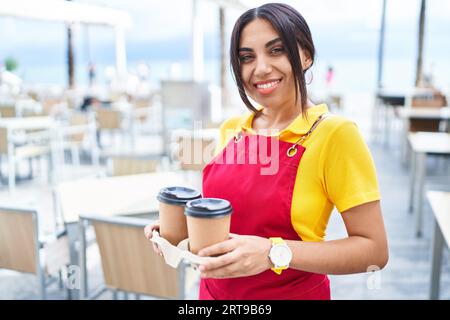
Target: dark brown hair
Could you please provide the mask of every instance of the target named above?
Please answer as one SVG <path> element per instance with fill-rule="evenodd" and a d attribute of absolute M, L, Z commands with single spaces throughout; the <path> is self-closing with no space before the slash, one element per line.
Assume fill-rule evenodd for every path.
<path fill-rule="evenodd" d="M 241 35 L 242 31 L 247 24 L 256 19 L 264 19 L 270 23 L 279 35 L 282 41 L 284 46 L 293 71 L 295 88 L 299 88 L 295 92 L 296 104 L 298 100 L 298 91 L 300 91 L 302 112 L 305 116 L 307 101 L 307 91 L 304 74 L 307 70 L 303 70 L 301 63 L 298 45 L 307 52 L 312 62 L 308 69 L 313 65 L 315 54 L 315 50 L 310 30 L 303 16 L 296 10 L 289 5 L 278 3 L 268 3 L 256 8 L 250 9 L 240 16 L 235 24 L 232 33 L 230 47 L 230 59 L 232 72 L 242 100 L 249 110 L 257 114 L 260 112 L 253 106 L 246 95 L 241 74 L 241 61 L 238 53 Z"/>

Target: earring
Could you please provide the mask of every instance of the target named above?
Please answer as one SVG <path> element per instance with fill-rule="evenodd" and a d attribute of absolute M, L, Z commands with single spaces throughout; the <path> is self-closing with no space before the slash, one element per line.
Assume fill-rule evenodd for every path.
<path fill-rule="evenodd" d="M 313 79 L 313 72 L 310 70 L 312 69 L 308 69 L 305 73 L 305 81 L 306 85 L 310 85 L 312 83 Z M 310 80 L 307 80 L 308 79 Z"/>

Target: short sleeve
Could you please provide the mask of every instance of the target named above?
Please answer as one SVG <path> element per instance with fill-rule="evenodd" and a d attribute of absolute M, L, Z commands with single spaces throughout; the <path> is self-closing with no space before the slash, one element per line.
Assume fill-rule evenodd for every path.
<path fill-rule="evenodd" d="M 380 199 L 380 195 L 375 166 L 369 149 L 355 123 L 349 121 L 345 121 L 331 134 L 323 154 L 323 176 L 325 188 L 329 199 L 341 213 L 353 207 Z"/>

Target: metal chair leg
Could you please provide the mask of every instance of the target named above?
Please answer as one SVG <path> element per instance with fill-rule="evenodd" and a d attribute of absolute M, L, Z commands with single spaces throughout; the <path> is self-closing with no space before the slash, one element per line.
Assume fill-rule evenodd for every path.
<path fill-rule="evenodd" d="M 47 297 L 46 292 L 46 287 L 44 271 L 41 269 L 42 270 L 38 270 L 37 278 L 39 291 L 39 295 L 41 300 L 46 300 Z"/>
<path fill-rule="evenodd" d="M 58 287 L 61 291 L 64 287 L 63 280 L 62 272 L 60 269 L 58 272 Z"/>

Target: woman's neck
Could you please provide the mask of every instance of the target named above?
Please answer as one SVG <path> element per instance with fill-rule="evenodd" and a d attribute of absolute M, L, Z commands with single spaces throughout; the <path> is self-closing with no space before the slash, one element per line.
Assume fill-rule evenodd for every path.
<path fill-rule="evenodd" d="M 264 108 L 259 116 L 255 117 L 253 120 L 252 128 L 257 131 L 260 130 L 278 130 L 280 131 L 284 129 L 291 123 L 300 115 L 302 114 L 301 105 L 297 105 L 295 106 L 289 106 L 277 108 Z M 307 100 L 307 109 L 315 105 L 309 100 Z"/>

